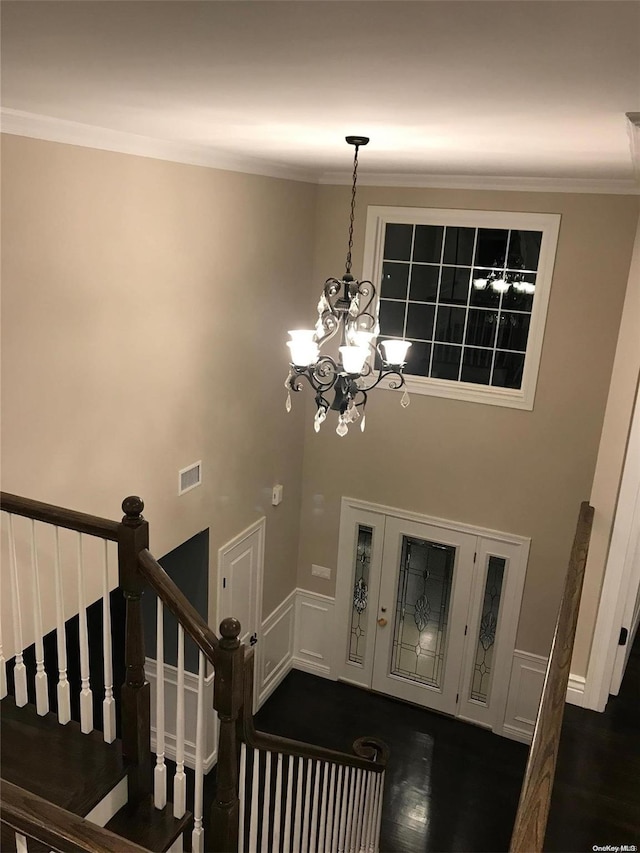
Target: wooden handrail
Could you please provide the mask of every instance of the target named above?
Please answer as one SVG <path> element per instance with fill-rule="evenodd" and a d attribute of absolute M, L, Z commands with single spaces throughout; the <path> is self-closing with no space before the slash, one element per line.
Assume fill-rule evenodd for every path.
<path fill-rule="evenodd" d="M 33 794 L 5 780 L 0 780 L 0 798 L 2 802 L 1 821 L 16 832 L 42 843 L 50 850 L 62 853 L 146 853 L 146 849 L 123 838 Z"/>
<path fill-rule="evenodd" d="M 138 564 L 141 573 L 157 595 L 182 626 L 186 632 L 203 652 L 211 663 L 215 665 L 215 651 L 218 646 L 218 639 L 203 618 L 188 600 L 149 551 L 144 549 L 138 553 Z"/>
<path fill-rule="evenodd" d="M 563 596 L 560 606 L 530 750 L 510 845 L 510 853 L 539 853 L 543 848 L 552 791 L 573 648 L 585 567 L 594 513 L 594 509 L 586 502 L 582 502 L 569 563 Z"/>
<path fill-rule="evenodd" d="M 119 523 L 105 518 L 99 517 L 3 492 L 0 492 L 0 507 L 3 511 L 62 527 L 108 540 L 117 541 L 118 537 Z"/>
<path fill-rule="evenodd" d="M 360 738 L 353 743 L 354 754 L 348 753 L 258 731 L 255 728 L 252 711 L 253 703 L 253 685 L 254 653 L 252 648 L 245 652 L 244 694 L 241 733 L 242 740 L 251 747 L 314 760 L 331 762 L 360 769 L 381 773 L 386 769 L 389 753 L 387 745 L 380 740 L 370 737 Z"/>

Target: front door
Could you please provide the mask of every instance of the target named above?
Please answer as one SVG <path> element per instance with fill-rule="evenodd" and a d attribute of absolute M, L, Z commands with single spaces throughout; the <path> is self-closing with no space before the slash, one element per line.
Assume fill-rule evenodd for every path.
<path fill-rule="evenodd" d="M 396 518 L 388 518 L 385 528 L 380 586 L 378 595 L 372 689 L 442 712 L 454 714 L 463 658 L 466 619 L 471 589 L 476 536 Z"/>

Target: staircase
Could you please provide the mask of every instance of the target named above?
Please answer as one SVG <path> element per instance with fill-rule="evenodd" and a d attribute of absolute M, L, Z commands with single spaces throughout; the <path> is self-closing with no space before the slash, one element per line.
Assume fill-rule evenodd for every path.
<path fill-rule="evenodd" d="M 183 851 L 334 851 L 338 853 L 375 853 L 378 848 L 387 748 L 376 739 L 359 738 L 350 755 L 258 732 L 253 723 L 253 651 L 239 643 L 240 625 L 234 618 L 224 619 L 217 637 L 148 551 L 149 534 L 141 499 L 132 496 L 123 502 L 124 519 L 118 522 L 2 493 L 2 540 L 5 589 L 10 588 L 11 608 L 0 629 L 8 661 L 0 648 L 2 851 Z M 185 764 L 185 643 L 195 644 L 198 661 L 198 691 L 195 742 L 194 788 L 188 812 Z M 205 708 L 204 683 L 208 667 L 214 671 L 214 706 L 218 720 L 216 794 L 210 815 L 203 814 Z M 144 672 L 145 656 L 141 601 L 145 589 L 157 597 L 155 721 L 155 759 L 151 750 L 151 689 Z M 175 708 L 168 708 L 162 679 L 167 611 L 176 618 L 177 683 Z M 176 719 L 174 776 L 170 781 L 165 760 L 165 717 Z"/>

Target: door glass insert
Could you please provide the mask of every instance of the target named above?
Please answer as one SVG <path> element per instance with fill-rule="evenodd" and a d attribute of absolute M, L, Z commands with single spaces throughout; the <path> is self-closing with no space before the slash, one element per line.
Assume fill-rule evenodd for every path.
<path fill-rule="evenodd" d="M 488 703 L 491 679 L 492 660 L 495 641 L 498 616 L 506 562 L 505 558 L 490 556 L 488 560 L 487 577 L 483 601 L 479 632 L 474 662 L 474 667 L 470 695 L 471 699 L 484 703 Z"/>
<path fill-rule="evenodd" d="M 369 526 L 358 525 L 358 532 L 355 557 L 350 641 L 348 660 L 363 665 L 366 640 L 366 615 L 369 593 L 369 583 L 373 530 Z"/>
<path fill-rule="evenodd" d="M 447 641 L 447 630 L 456 547 L 411 537 L 404 536 L 399 577 L 391 665 L 392 674 L 433 687 L 441 688 L 444 673 Z"/>

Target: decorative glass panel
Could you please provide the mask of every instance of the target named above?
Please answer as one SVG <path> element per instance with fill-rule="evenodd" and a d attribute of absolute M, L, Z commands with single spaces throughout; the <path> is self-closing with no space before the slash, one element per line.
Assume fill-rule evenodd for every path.
<path fill-rule="evenodd" d="M 429 349 L 429 357 L 408 358 L 404 374 L 518 390 L 522 387 L 524 359 L 527 349 L 542 236 L 542 231 L 387 223 L 385 234 L 384 255 L 380 285 L 379 317 L 381 336 L 404 337 L 415 345 L 419 343 L 458 344 L 488 350 L 487 356 L 469 353 L 437 345 Z M 481 370 L 472 369 L 481 363 Z"/>
<path fill-rule="evenodd" d="M 496 633 L 498 615 L 506 562 L 504 558 L 490 556 L 488 562 L 487 577 L 483 602 L 478 640 L 476 651 L 471 689 L 471 698 L 485 704 L 488 702 L 491 677 L 492 659 Z"/>
<path fill-rule="evenodd" d="M 363 665 L 366 640 L 366 615 L 368 603 L 370 568 L 373 532 L 371 527 L 358 525 L 358 534 L 355 558 L 350 642 L 348 660 Z"/>
<path fill-rule="evenodd" d="M 445 664 L 448 620 L 455 555 L 454 547 L 410 537 L 403 537 L 403 542 L 395 618 L 391 673 L 433 687 L 441 687 Z"/>

